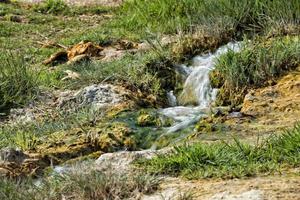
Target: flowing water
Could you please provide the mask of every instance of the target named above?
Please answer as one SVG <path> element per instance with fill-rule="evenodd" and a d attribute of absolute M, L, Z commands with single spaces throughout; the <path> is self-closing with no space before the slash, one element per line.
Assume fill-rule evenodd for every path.
<path fill-rule="evenodd" d="M 188 67 L 184 65 L 180 66 L 178 71 L 187 77 L 184 85 L 182 93 L 176 98 L 171 90 L 168 94 L 168 98 L 171 107 L 159 110 L 161 114 L 174 119 L 175 123 L 173 126 L 168 128 L 167 134 L 170 133 L 175 132 L 195 123 L 202 117 L 208 114 L 210 110 L 210 106 L 216 98 L 217 94 L 217 89 L 212 88 L 210 82 L 209 75 L 210 71 L 214 69 L 216 59 L 221 55 L 229 51 L 227 50 L 239 51 L 240 47 L 240 43 L 235 43 L 231 42 L 226 45 L 219 48 L 215 53 L 211 53 L 197 56 L 193 59 L 192 65 Z"/>

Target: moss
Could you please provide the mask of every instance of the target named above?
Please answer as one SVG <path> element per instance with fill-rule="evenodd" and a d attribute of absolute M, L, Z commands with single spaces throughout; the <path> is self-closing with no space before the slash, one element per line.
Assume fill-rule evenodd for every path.
<path fill-rule="evenodd" d="M 138 116 L 137 121 L 137 125 L 142 126 L 153 126 L 157 125 L 157 120 L 159 119 L 155 118 L 157 117 L 150 114 L 142 114 Z"/>
<path fill-rule="evenodd" d="M 134 138 L 134 132 L 124 123 L 118 122 L 114 122 L 111 124 L 107 124 L 102 127 L 98 127 L 96 131 L 94 130 L 92 134 L 92 143 L 100 149 L 105 152 L 112 152 L 117 151 L 123 149 L 127 149 L 132 150 L 136 149 L 136 142 Z"/>

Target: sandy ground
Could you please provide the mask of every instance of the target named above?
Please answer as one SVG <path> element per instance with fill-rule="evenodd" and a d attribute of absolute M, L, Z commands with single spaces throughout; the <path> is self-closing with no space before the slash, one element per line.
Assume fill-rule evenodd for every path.
<path fill-rule="evenodd" d="M 161 190 L 156 194 L 144 197 L 143 200 L 151 200 L 176 199 L 184 194 L 191 194 L 195 200 L 300 200 L 300 176 L 290 176 L 278 176 L 257 177 L 246 179 L 216 180 L 212 179 L 206 180 L 187 181 L 176 178 L 168 178 L 165 183 L 161 185 Z"/>

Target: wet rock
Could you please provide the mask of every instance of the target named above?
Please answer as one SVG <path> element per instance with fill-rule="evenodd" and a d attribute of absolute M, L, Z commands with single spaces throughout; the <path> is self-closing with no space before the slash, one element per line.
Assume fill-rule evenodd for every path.
<path fill-rule="evenodd" d="M 158 121 L 156 120 L 159 120 L 156 116 L 150 113 L 151 114 L 147 113 L 143 113 L 139 115 L 137 119 L 137 125 L 142 126 L 153 126 L 158 124 Z"/>

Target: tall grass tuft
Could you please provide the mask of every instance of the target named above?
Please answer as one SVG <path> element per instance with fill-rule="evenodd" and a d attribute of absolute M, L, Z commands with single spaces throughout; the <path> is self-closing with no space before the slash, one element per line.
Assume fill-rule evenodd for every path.
<path fill-rule="evenodd" d="M 139 173 L 135 174 L 126 174 L 109 172 L 102 172 L 94 170 L 86 169 L 84 173 L 83 171 L 60 175 L 55 175 L 41 180 L 39 185 L 34 184 L 32 181 L 17 181 L 17 182 L 3 178 L 0 179 L 0 199 L 13 200 L 40 200 L 49 199 L 53 200 L 66 199 L 84 200 L 97 199 L 113 199 L 117 200 L 126 199 L 138 199 L 144 193 L 151 193 L 157 189 L 159 181 L 152 176 L 148 175 L 143 175 Z"/>
<path fill-rule="evenodd" d="M 218 98 L 219 104 L 228 104 L 235 105 L 241 103 L 248 88 L 255 88 L 265 86 L 267 81 L 274 80 L 284 75 L 288 71 L 296 68 L 300 63 L 300 42 L 298 36 L 288 36 L 284 37 L 278 37 L 267 39 L 265 37 L 259 38 L 253 41 L 246 41 L 243 49 L 239 52 L 230 51 L 220 57 L 217 63 L 215 72 L 212 74 L 217 76 L 211 79 L 218 79 L 223 83 L 217 84 L 222 87 Z M 234 98 L 230 93 L 230 91 L 235 91 L 233 95 L 238 93 L 242 93 L 239 100 L 238 98 L 234 103 Z"/>
<path fill-rule="evenodd" d="M 54 14 L 56 15 L 66 13 L 69 11 L 69 8 L 67 4 L 62 0 L 45 0 L 45 1 L 41 3 L 34 6 L 33 9 L 35 11 L 47 14 Z"/>
<path fill-rule="evenodd" d="M 26 104 L 30 100 L 34 99 L 37 93 L 38 89 L 38 76 L 32 70 L 28 68 L 25 61 L 22 56 L 10 53 L 5 53 L 0 56 L 0 112 L 4 111 L 8 109 L 13 106 L 17 106 Z"/>

